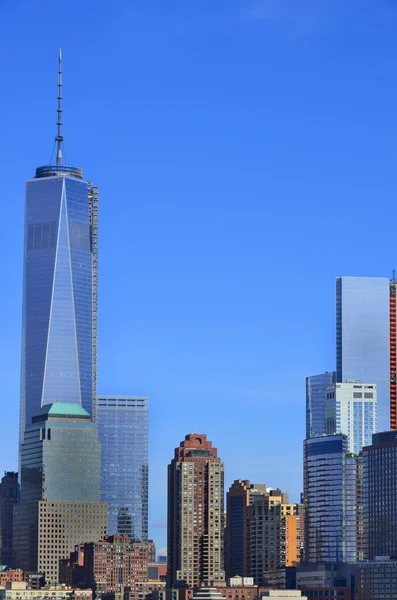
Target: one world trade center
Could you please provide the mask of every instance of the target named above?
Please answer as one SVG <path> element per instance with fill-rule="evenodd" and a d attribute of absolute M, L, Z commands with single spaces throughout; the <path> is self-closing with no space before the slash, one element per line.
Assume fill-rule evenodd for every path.
<path fill-rule="evenodd" d="M 81 169 L 63 164 L 62 153 L 63 146 L 62 123 L 62 56 L 60 52 L 58 79 L 58 130 L 55 138 L 56 164 L 37 168 L 35 177 L 26 182 L 23 296 L 20 426 L 20 443 L 23 438 L 26 425 L 31 423 L 32 415 L 45 405 L 57 402 L 78 403 L 95 419 L 97 324 L 97 247 L 98 189 L 85 179 Z"/>

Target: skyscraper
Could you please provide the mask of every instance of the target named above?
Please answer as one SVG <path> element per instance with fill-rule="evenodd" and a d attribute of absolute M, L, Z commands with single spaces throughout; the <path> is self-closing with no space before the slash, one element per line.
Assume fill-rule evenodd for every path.
<path fill-rule="evenodd" d="M 224 466 L 217 454 L 217 450 L 204 434 L 190 433 L 175 451 L 175 455 L 168 468 L 168 550 L 167 585 L 171 588 L 181 584 L 197 587 L 204 583 L 224 582 L 223 551 L 224 525 Z"/>
<path fill-rule="evenodd" d="M 378 556 L 397 556 L 397 440 L 395 431 L 389 431 L 375 434 L 371 445 L 364 447 L 363 452 L 363 495 L 364 519 L 365 558 L 372 561 Z"/>
<path fill-rule="evenodd" d="M 313 563 L 320 562 L 355 562 L 363 559 L 362 518 L 362 458 L 348 452 L 348 439 L 346 434 L 335 434 L 315 437 L 304 441 L 304 508 L 305 530 L 305 562 Z"/>
<path fill-rule="evenodd" d="M 385 429 L 389 427 L 390 389 L 390 322 L 389 279 L 385 278 L 359 277 L 338 277 L 336 281 L 336 351 L 337 365 L 336 372 L 337 382 L 356 381 L 375 383 L 377 387 L 378 425 L 379 429 Z"/>
<path fill-rule="evenodd" d="M 43 407 L 32 417 L 32 423 L 26 427 L 24 440 L 21 446 L 21 499 L 14 513 L 14 546 L 16 557 L 16 564 L 24 570 L 36 572 L 45 572 L 46 583 L 58 583 L 59 560 L 68 557 L 77 544 L 101 539 L 106 534 L 107 520 L 107 504 L 100 502 L 100 463 L 101 455 L 96 424 L 92 422 L 89 414 L 78 403 L 54 403 Z"/>
<path fill-rule="evenodd" d="M 372 443 L 372 435 L 376 432 L 377 418 L 377 406 L 376 385 L 358 382 L 349 382 L 345 383 L 339 383 L 328 386 L 325 391 L 326 399 L 326 434 L 341 433 L 345 433 L 348 438 L 348 451 L 358 455 L 364 446 Z"/>
<path fill-rule="evenodd" d="M 22 442 L 26 426 L 30 425 L 32 417 L 42 406 L 56 402 L 78 403 L 93 416 L 96 385 L 97 262 L 97 219 L 98 189 L 85 179 L 80 168 L 62 165 L 62 58 L 60 53 L 59 60 L 58 89 L 58 133 L 55 139 L 57 151 L 56 164 L 37 168 L 35 178 L 26 182 L 23 295 L 20 425 L 20 444 Z"/>
<path fill-rule="evenodd" d="M 239 575 L 243 577 L 249 576 L 249 549 L 248 508 L 256 495 L 266 493 L 266 484 L 252 484 L 247 480 L 235 480 L 228 490 L 227 497 L 226 524 L 226 543 L 225 570 L 227 579 Z"/>
<path fill-rule="evenodd" d="M 276 568 L 295 565 L 300 559 L 300 547 L 299 506 L 288 502 L 288 497 L 279 490 L 272 490 L 267 493 L 259 493 L 253 496 L 251 505 L 247 508 L 247 526 L 249 539 L 248 548 L 248 568 L 249 574 L 254 580 L 255 585 L 267 585 L 267 572 Z"/>
<path fill-rule="evenodd" d="M 248 542 L 247 529 L 247 516 L 246 512 L 250 502 L 250 485 L 249 481 L 243 480 L 235 480 L 231 486 L 227 494 L 226 526 L 225 563 L 225 571 L 227 579 L 236 575 L 244 577 L 247 575 Z"/>
<path fill-rule="evenodd" d="M 14 506 L 18 503 L 19 492 L 18 473 L 14 472 L 5 472 L 0 484 L 0 559 L 2 565 L 13 566 L 13 516 Z"/>
<path fill-rule="evenodd" d="M 101 472 L 101 495 L 102 501 L 108 504 L 109 516 L 108 531 L 110 535 L 127 535 L 133 540 L 146 542 L 148 538 L 148 397 L 100 396 L 97 403 L 97 419 L 98 433 L 102 451 Z"/>
<path fill-rule="evenodd" d="M 306 438 L 312 437 L 326 433 L 326 388 L 330 385 L 335 383 L 336 379 L 336 372 L 325 372 L 325 373 L 308 377 L 306 379 Z"/>

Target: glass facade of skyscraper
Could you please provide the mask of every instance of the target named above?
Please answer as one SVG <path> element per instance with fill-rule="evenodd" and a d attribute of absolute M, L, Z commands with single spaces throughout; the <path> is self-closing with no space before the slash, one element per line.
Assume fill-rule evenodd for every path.
<path fill-rule="evenodd" d="M 321 435 L 326 433 L 326 391 L 327 387 L 336 381 L 336 372 L 327 372 L 322 374 L 311 376 L 306 378 L 306 438 L 314 437 L 316 435 Z"/>
<path fill-rule="evenodd" d="M 76 545 L 85 541 L 99 540 L 106 534 L 107 518 L 107 505 L 100 500 L 101 451 L 96 425 L 92 422 L 89 414 L 78 404 L 54 403 L 43 407 L 33 416 L 32 424 L 27 426 L 21 449 L 21 499 L 14 514 L 14 545 L 17 564 L 25 570 L 45 572 L 47 583 L 57 583 L 59 558 L 67 558 Z"/>
<path fill-rule="evenodd" d="M 26 425 L 30 425 L 32 416 L 44 405 L 55 402 L 80 403 L 92 416 L 95 393 L 96 371 L 95 349 L 96 345 L 96 305 L 93 301 L 96 278 L 95 248 L 93 242 L 93 231 L 96 226 L 92 202 L 92 187 L 84 180 L 80 169 L 59 166 L 37 168 L 35 179 L 28 181 L 26 185 L 22 347 L 20 427 L 20 441 L 22 441 Z"/>
<path fill-rule="evenodd" d="M 362 462 L 361 458 L 348 453 L 348 440 L 345 434 L 328 435 L 320 436 L 305 440 L 304 445 L 304 484 L 305 526 L 305 562 L 313 563 L 320 562 L 355 562 L 363 558 L 363 553 L 361 532 L 362 526 L 362 487 L 361 482 Z"/>
<path fill-rule="evenodd" d="M 146 542 L 148 535 L 148 399 L 144 397 L 121 397 L 99 396 L 97 404 L 97 421 L 99 437 L 102 448 L 101 496 L 103 501 L 107 503 L 109 512 L 108 529 L 110 535 L 116 534 L 127 535 L 133 540 Z"/>
<path fill-rule="evenodd" d="M 385 278 L 355 277 L 339 277 L 336 281 L 336 324 L 337 382 L 356 381 L 376 383 L 377 389 L 378 423 L 379 429 L 389 429 L 390 367 L 390 318 L 389 295 L 389 280 Z"/>

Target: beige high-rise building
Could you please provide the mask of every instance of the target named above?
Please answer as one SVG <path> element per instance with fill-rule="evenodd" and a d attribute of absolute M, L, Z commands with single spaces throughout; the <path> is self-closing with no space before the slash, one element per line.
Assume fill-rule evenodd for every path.
<path fill-rule="evenodd" d="M 249 538 L 249 549 L 248 570 L 256 585 L 265 585 L 267 572 L 280 567 L 296 565 L 300 560 L 301 532 L 300 523 L 299 504 L 288 503 L 288 495 L 283 493 L 279 490 L 272 490 L 267 493 L 258 493 L 253 499 L 252 503 L 247 509 L 247 527 Z"/>
<path fill-rule="evenodd" d="M 172 588 L 183 583 L 197 588 L 203 584 L 214 585 L 224 582 L 224 500 L 224 466 L 217 454 L 217 450 L 204 434 L 193 433 L 188 435 L 175 451 L 175 455 L 168 468 L 168 553 L 167 586 Z"/>

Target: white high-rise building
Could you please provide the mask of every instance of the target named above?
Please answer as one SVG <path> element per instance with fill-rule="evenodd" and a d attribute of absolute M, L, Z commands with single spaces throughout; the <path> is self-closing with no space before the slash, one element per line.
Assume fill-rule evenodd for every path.
<path fill-rule="evenodd" d="M 372 444 L 372 436 L 377 430 L 377 386 L 373 383 L 365 383 L 357 381 L 350 381 L 345 383 L 338 383 L 330 385 L 325 389 L 326 419 L 326 434 L 341 433 L 347 434 L 348 440 L 348 451 L 357 455 L 363 447 Z"/>

